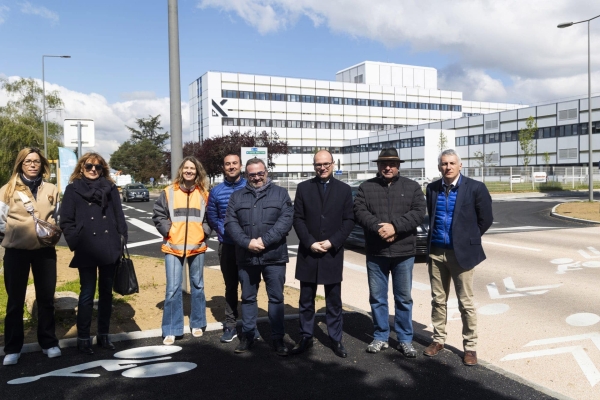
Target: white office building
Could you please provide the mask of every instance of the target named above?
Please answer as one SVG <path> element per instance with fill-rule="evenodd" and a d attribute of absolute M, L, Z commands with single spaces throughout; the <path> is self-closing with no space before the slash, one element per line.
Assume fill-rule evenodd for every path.
<path fill-rule="evenodd" d="M 374 137 L 384 138 L 377 133 L 463 117 L 516 109 L 520 105 L 464 101 L 461 92 L 437 89 L 437 70 L 433 68 L 373 62 L 367 61 L 338 72 L 335 81 L 329 81 L 221 72 L 207 72 L 189 86 L 191 134 L 201 141 L 207 138 L 228 134 L 232 131 L 258 131 L 277 132 L 280 139 L 288 142 L 291 154 L 277 158 L 274 172 L 280 175 L 295 176 L 304 172 L 312 172 L 312 156 L 317 148 L 326 148 L 339 157 L 343 168 L 348 170 L 368 168 L 361 158 L 346 152 L 353 140 L 369 140 Z M 424 147 L 423 133 L 411 142 L 411 147 Z M 420 153 L 415 150 L 415 167 L 424 159 L 424 152 L 422 148 Z"/>

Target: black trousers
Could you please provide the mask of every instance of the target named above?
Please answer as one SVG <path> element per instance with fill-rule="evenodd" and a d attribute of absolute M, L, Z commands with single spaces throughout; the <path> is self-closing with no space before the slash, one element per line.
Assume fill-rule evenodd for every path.
<path fill-rule="evenodd" d="M 225 299 L 226 303 L 224 327 L 235 329 L 238 316 L 238 287 L 239 283 L 238 272 L 238 268 L 236 263 L 235 246 L 231 244 L 219 243 L 218 253 L 220 262 L 220 266 L 225 285 Z"/>
<path fill-rule="evenodd" d="M 97 278 L 98 278 L 98 323 L 97 334 L 108 334 L 112 309 L 112 289 L 115 271 L 117 264 L 112 264 L 96 267 L 89 267 L 79 268 L 80 284 L 81 289 L 78 303 L 77 324 L 77 334 L 79 339 L 89 339 L 93 310 L 93 303 L 95 295 Z"/>
<path fill-rule="evenodd" d="M 341 282 L 337 283 L 324 285 L 326 301 L 326 321 L 329 337 L 333 340 L 338 341 L 342 340 L 343 323 L 341 293 Z M 303 337 L 312 337 L 314 330 L 315 298 L 317 289 L 317 284 L 308 282 L 300 282 L 299 316 L 300 332 Z"/>
<path fill-rule="evenodd" d="M 54 298 L 57 276 L 56 259 L 56 252 L 53 246 L 36 250 L 6 249 L 4 257 L 4 278 L 8 300 L 6 313 L 4 338 L 5 344 L 4 350 L 5 354 L 20 353 L 23 345 L 24 337 L 23 319 L 25 298 L 30 269 L 33 274 L 38 312 L 37 338 L 42 350 L 58 346 L 58 341 L 55 333 Z"/>

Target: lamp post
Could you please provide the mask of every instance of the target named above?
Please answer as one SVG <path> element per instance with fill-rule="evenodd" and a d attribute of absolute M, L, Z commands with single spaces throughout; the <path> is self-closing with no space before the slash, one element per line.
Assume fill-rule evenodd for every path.
<path fill-rule="evenodd" d="M 66 58 L 72 58 L 68 55 L 42 55 L 42 70 L 43 92 L 43 113 L 44 147 L 44 157 L 46 158 L 48 157 L 47 152 L 47 124 L 46 107 L 45 84 L 45 80 L 44 59 L 45 57 Z"/>

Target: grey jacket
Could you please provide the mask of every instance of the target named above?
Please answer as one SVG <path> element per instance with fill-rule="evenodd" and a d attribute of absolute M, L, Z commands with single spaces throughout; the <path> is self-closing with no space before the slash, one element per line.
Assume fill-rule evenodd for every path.
<path fill-rule="evenodd" d="M 230 198 L 226 212 L 225 231 L 234 241 L 236 245 L 236 259 L 239 266 L 266 265 L 272 265 L 285 264 L 289 261 L 286 238 L 292 227 L 294 211 L 291 200 L 286 190 L 278 186 L 268 183 L 268 187 L 261 191 L 256 192 L 248 186 L 233 193 Z M 266 249 L 257 254 L 250 252 L 248 246 L 251 239 L 261 238 Z"/>
<path fill-rule="evenodd" d="M 383 179 L 378 177 L 370 179 L 360 185 L 354 204 L 355 222 L 364 228 L 367 254 L 378 256 L 391 257 L 409 256 L 415 254 L 416 244 L 416 227 L 421 224 L 425 215 L 426 205 L 424 194 L 419 184 L 407 178 L 396 176 L 388 187 Z M 389 243 L 379 237 L 378 231 L 381 223 L 391 223 L 396 231 L 397 237 L 393 242 Z"/>

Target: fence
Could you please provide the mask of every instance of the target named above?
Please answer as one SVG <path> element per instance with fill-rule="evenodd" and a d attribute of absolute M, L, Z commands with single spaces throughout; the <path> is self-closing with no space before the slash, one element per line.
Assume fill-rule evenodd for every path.
<path fill-rule="evenodd" d="M 576 167 L 538 166 L 528 167 L 520 166 L 518 167 L 464 167 L 461 172 L 470 178 L 484 182 L 491 192 L 513 192 L 565 190 L 588 189 L 588 167 Z M 340 175 L 334 177 L 350 184 L 363 180 L 373 178 L 376 174 L 377 170 L 369 170 L 365 171 L 345 171 Z M 299 178 L 285 177 L 274 178 L 274 183 L 285 188 L 294 194 L 298 184 L 313 177 L 313 176 Z M 400 169 L 400 175 L 410 178 L 420 178 L 424 176 L 424 169 Z M 594 171 L 594 186 L 600 187 L 600 172 Z"/>

